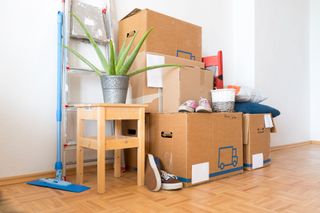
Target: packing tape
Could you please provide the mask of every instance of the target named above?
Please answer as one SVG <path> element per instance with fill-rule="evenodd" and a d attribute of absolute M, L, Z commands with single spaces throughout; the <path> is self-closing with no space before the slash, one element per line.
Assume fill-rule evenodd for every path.
<path fill-rule="evenodd" d="M 234 172 L 243 170 L 243 166 L 239 166 L 241 167 L 237 167 L 230 169 L 222 171 L 210 173 L 209 176 L 211 178 L 216 177 L 222 175 L 223 175 Z M 178 176 L 178 179 L 182 182 L 187 183 L 191 183 L 192 181 L 192 179 L 191 178 L 187 178 Z"/>
<path fill-rule="evenodd" d="M 244 166 L 242 167 L 247 168 L 252 168 L 252 164 L 245 163 L 243 164 Z M 271 163 L 271 158 L 264 160 L 263 163 L 264 165 L 270 163 Z"/>

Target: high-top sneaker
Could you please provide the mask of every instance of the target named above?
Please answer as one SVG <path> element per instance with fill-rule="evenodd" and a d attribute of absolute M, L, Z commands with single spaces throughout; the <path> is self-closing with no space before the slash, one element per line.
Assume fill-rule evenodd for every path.
<path fill-rule="evenodd" d="M 162 183 L 161 188 L 165 190 L 174 190 L 181 189 L 183 186 L 182 182 L 178 180 L 177 176 L 168 173 L 162 170 L 161 171 L 161 181 Z"/>
<path fill-rule="evenodd" d="M 155 160 L 155 158 L 152 154 L 148 154 L 147 157 L 146 163 L 145 180 L 145 184 L 147 188 L 151 191 L 159 191 L 161 187 L 161 182 L 160 171 Z"/>

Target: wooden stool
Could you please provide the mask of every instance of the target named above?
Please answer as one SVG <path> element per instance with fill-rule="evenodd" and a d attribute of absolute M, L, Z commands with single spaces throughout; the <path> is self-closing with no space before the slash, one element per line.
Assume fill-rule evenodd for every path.
<path fill-rule="evenodd" d="M 132 148 L 137 148 L 137 156 L 138 160 L 137 165 L 137 183 L 139 186 L 144 185 L 145 152 L 145 105 L 125 104 L 80 104 L 74 106 L 77 107 L 77 161 L 76 176 L 78 185 L 83 183 L 83 163 L 84 159 L 83 152 L 83 148 L 93 149 L 97 150 L 97 189 L 98 193 L 105 193 L 105 150 L 114 150 L 114 177 L 121 177 L 121 149 Z M 137 137 L 121 136 L 121 120 L 137 120 L 138 124 L 137 133 Z M 97 137 L 84 137 L 84 120 L 97 120 Z M 106 120 L 115 120 L 115 136 L 106 136 L 105 134 Z"/>

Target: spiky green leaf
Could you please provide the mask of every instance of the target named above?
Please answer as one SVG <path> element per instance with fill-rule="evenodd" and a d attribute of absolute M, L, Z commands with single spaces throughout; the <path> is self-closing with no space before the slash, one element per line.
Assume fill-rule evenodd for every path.
<path fill-rule="evenodd" d="M 159 69 L 157 68 L 172 67 L 183 67 L 183 65 L 173 64 L 161 64 L 163 65 L 158 65 L 150 66 L 139 69 L 138 69 L 127 74 L 127 76 L 131 77 L 137 74 L 150 70 Z"/>
<path fill-rule="evenodd" d="M 114 45 L 112 40 L 110 40 L 109 47 L 109 65 L 110 63 L 109 71 L 109 75 L 114 75 L 116 74 L 115 69 L 115 52 Z"/>
<path fill-rule="evenodd" d="M 63 45 L 64 48 L 68 49 L 68 51 L 69 51 L 82 61 L 86 64 L 94 71 L 99 75 L 101 75 L 101 71 L 88 60 L 83 56 L 75 50 L 67 46 Z"/>
<path fill-rule="evenodd" d="M 144 34 L 139 42 L 125 62 L 124 64 L 121 68 L 119 73 L 122 75 L 126 75 L 133 63 L 138 53 L 144 42 L 149 35 L 153 29 L 153 27 L 146 32 Z"/>
<path fill-rule="evenodd" d="M 116 59 L 116 64 L 118 64 L 118 60 L 122 55 L 124 52 L 124 51 L 126 48 L 127 37 L 126 36 L 123 42 L 120 50 L 118 54 L 117 61 Z"/>
<path fill-rule="evenodd" d="M 109 66 L 108 62 L 106 58 L 99 47 L 98 46 L 93 37 L 85 25 L 80 19 L 78 16 L 72 13 L 71 14 L 76 20 L 77 21 L 84 32 L 92 45 L 94 48 L 100 60 L 101 64 L 105 71 L 106 72 L 108 72 Z"/>
<path fill-rule="evenodd" d="M 126 60 L 128 54 L 136 37 L 138 33 L 136 32 L 131 40 L 129 44 L 125 49 L 121 55 L 121 57 L 119 54 L 118 64 L 117 62 L 116 69 L 116 74 L 118 75 L 122 75 L 120 71 L 121 70 L 123 65 Z"/>

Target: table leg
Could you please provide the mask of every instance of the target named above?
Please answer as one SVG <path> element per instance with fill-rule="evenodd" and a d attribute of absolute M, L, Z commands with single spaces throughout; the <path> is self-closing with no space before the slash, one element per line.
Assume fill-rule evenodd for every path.
<path fill-rule="evenodd" d="M 145 112 L 144 108 L 142 109 L 140 109 L 138 124 L 138 133 L 137 133 L 139 140 L 139 146 L 137 150 L 137 156 L 138 160 L 137 165 L 137 184 L 140 186 L 144 185 L 145 166 Z"/>
<path fill-rule="evenodd" d="M 114 150 L 114 177 L 120 177 L 121 175 L 121 149 L 117 149 L 119 150 Z M 122 132 L 121 125 L 121 120 L 116 120 L 115 123 L 115 136 L 121 136 Z"/>
<path fill-rule="evenodd" d="M 81 146 L 81 142 L 80 138 L 83 136 L 84 126 L 84 122 L 81 118 L 81 114 L 78 108 L 77 119 L 77 143 L 76 152 L 76 181 L 78 184 L 82 184 L 83 182 L 83 161 L 84 163 L 83 149 Z"/>
<path fill-rule="evenodd" d="M 105 111 L 104 107 L 98 107 L 97 112 L 97 189 L 98 193 L 104 193 L 105 191 L 105 122 L 106 124 L 105 117 Z"/>

